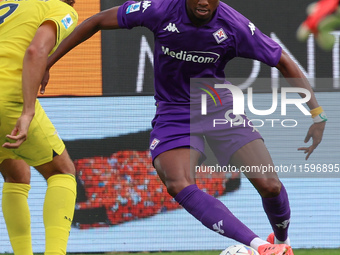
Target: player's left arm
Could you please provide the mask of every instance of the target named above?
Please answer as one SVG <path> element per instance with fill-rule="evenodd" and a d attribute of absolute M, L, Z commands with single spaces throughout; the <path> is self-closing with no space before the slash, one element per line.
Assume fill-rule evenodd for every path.
<path fill-rule="evenodd" d="M 27 139 L 27 135 L 30 124 L 35 114 L 35 104 L 41 81 L 46 69 L 48 55 L 54 47 L 56 42 L 57 29 L 55 23 L 51 21 L 45 21 L 38 29 L 32 41 L 26 50 L 23 61 L 22 81 L 23 103 L 23 108 L 22 113 L 10 135 L 5 136 L 15 141 L 14 143 L 4 143 L 3 147 L 12 149 L 17 148 Z"/>
<path fill-rule="evenodd" d="M 288 81 L 293 87 L 298 87 L 306 89 L 310 92 L 311 98 L 307 103 L 308 107 L 310 108 L 314 123 L 310 127 L 304 141 L 306 143 L 312 138 L 313 142 L 311 146 L 307 147 L 301 147 L 297 150 L 302 150 L 306 154 L 306 161 L 310 155 L 319 144 L 321 142 L 327 118 L 320 118 L 324 114 L 322 109 L 319 105 L 315 96 L 314 92 L 311 87 L 307 79 L 295 62 L 294 62 L 284 50 L 282 53 L 279 62 L 276 67 L 281 73 Z"/>

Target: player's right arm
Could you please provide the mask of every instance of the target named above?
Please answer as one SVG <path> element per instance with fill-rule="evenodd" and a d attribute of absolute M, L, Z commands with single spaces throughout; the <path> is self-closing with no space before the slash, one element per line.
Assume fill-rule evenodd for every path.
<path fill-rule="evenodd" d="M 118 29 L 119 28 L 117 15 L 119 6 L 102 11 L 88 18 L 75 28 L 75 30 L 66 38 L 62 42 L 58 47 L 56 51 L 49 57 L 45 74 L 43 79 L 41 83 L 41 88 L 39 92 L 43 94 L 49 78 L 49 69 L 61 58 L 71 50 L 78 45 L 85 41 L 91 37 L 100 30 Z"/>
<path fill-rule="evenodd" d="M 13 149 L 17 148 L 27 139 L 27 135 L 30 124 L 35 114 L 35 104 L 40 83 L 46 69 L 48 55 L 55 45 L 56 39 L 56 27 L 54 22 L 48 21 L 42 24 L 38 29 L 32 41 L 26 50 L 23 61 L 22 80 L 23 104 L 23 109 L 21 115 L 17 121 L 16 125 L 10 134 L 5 136 L 15 141 L 13 143 L 5 142 L 2 146 L 6 148 Z"/>

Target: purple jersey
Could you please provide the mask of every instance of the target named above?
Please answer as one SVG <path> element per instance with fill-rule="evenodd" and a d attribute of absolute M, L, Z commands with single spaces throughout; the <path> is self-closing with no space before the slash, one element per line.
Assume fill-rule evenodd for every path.
<path fill-rule="evenodd" d="M 155 98 L 158 105 L 163 107 L 158 107 L 157 113 L 168 111 L 166 105 L 172 105 L 172 109 L 176 112 L 174 105 L 179 105 L 178 109 L 190 102 L 190 78 L 225 78 L 224 68 L 229 61 L 235 57 L 240 57 L 258 60 L 270 66 L 276 66 L 281 56 L 281 46 L 265 35 L 246 18 L 229 6 L 221 1 L 213 18 L 208 24 L 198 27 L 192 24 L 186 12 L 186 0 L 145 0 L 140 2 L 128 1 L 119 8 L 118 15 L 119 27 L 130 29 L 137 26 L 145 26 L 154 33 L 155 42 L 154 57 L 154 76 Z"/>

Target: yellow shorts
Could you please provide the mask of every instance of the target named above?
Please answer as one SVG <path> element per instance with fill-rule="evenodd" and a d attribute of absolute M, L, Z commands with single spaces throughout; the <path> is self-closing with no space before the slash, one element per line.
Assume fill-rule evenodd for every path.
<path fill-rule="evenodd" d="M 1 146 L 6 142 L 10 142 L 12 141 L 5 136 L 11 133 L 16 124 L 17 119 L 20 117 L 22 110 L 23 104 L 18 102 L 9 102 L 0 100 L 0 163 L 6 159 L 23 159 L 31 166 L 38 166 L 52 161 L 54 151 L 58 156 L 64 151 L 65 147 L 55 128 L 45 113 L 38 100 L 36 101 L 35 110 L 35 115 L 30 126 L 27 139 L 18 149 L 6 149 Z"/>

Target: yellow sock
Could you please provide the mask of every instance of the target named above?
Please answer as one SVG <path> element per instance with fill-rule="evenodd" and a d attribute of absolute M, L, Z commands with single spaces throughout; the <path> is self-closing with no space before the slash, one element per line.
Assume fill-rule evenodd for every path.
<path fill-rule="evenodd" d="M 47 180 L 47 188 L 44 205 L 43 214 L 45 229 L 45 237 L 46 241 L 45 246 L 45 255 L 49 255 L 66 254 L 66 251 L 69 234 L 74 213 L 76 196 L 76 182 L 74 176 L 63 174 L 59 174 L 51 177 Z"/>
<path fill-rule="evenodd" d="M 14 183 L 10 183 L 7 182 L 3 183 L 2 204 L 2 210 L 11 244 L 15 255 L 33 255 L 32 248 L 31 236 L 30 223 L 30 213 L 27 201 L 28 195 L 30 189 L 30 185 L 26 184 Z"/>

